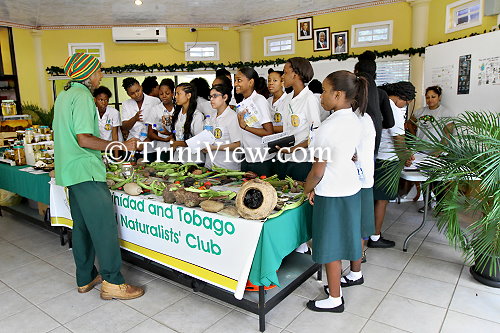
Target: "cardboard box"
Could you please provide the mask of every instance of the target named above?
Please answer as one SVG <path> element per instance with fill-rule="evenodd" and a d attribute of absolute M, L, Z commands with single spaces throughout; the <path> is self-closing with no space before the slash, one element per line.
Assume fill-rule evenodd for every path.
<path fill-rule="evenodd" d="M 39 202 L 37 203 L 38 205 L 38 211 L 40 216 L 44 217 L 47 209 L 49 208 L 49 206 L 43 203 Z"/>

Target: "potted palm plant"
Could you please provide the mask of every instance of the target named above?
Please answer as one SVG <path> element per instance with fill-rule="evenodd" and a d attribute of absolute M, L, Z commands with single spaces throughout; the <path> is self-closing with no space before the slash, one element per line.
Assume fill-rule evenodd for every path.
<path fill-rule="evenodd" d="M 47 110 L 37 105 L 29 103 L 22 103 L 22 113 L 25 114 L 31 115 L 33 124 L 38 125 L 42 125 L 51 127 L 53 122 L 54 114 L 54 109 L 53 105 L 49 110 Z"/>
<path fill-rule="evenodd" d="M 458 117 L 436 120 L 431 125 L 438 135 L 431 133 L 430 127 L 418 129 L 424 132 L 425 140 L 409 133 L 406 140 L 406 146 L 397 148 L 401 156 L 410 151 L 423 151 L 430 154 L 418 164 L 419 168 L 429 179 L 422 186 L 429 186 L 433 183 L 432 191 L 443 194 L 436 206 L 438 230 L 445 234 L 451 245 L 461 250 L 466 260 L 472 265 L 470 271 L 474 278 L 484 284 L 494 287 L 500 288 L 500 114 L 493 112 L 466 112 Z M 403 163 L 397 169 L 394 167 L 384 181 L 396 190 Z M 447 136 L 444 130 L 451 119 L 455 125 L 455 134 Z M 464 216 L 473 217 L 472 223 L 464 223 Z"/>

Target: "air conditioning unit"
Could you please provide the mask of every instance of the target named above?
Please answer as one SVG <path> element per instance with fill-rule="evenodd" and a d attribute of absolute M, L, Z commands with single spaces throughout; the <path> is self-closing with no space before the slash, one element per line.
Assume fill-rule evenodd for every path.
<path fill-rule="evenodd" d="M 112 30 L 113 41 L 116 43 L 167 43 L 166 31 L 166 27 L 113 27 Z"/>

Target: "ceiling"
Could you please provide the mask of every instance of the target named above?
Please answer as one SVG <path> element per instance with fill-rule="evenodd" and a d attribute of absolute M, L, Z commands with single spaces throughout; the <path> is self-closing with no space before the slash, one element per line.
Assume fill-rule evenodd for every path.
<path fill-rule="evenodd" d="M 309 15 L 319 12 L 347 6 L 357 6 L 374 2 L 396 2 L 397 0 L 374 1 L 366 0 L 223 0 L 144 0 L 141 6 L 134 5 L 134 0 L 0 0 L 0 21 L 33 27 L 89 25 L 96 26 L 152 24 L 201 26 L 206 25 L 226 25 L 230 26 L 262 22 L 284 18 L 296 17 L 298 15 Z"/>

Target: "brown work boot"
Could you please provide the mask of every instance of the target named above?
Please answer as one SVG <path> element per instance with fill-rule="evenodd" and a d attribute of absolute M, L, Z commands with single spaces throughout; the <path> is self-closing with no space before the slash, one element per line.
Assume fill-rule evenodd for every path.
<path fill-rule="evenodd" d="M 101 275 L 97 275 L 94 279 L 93 281 L 86 285 L 81 287 L 78 287 L 78 292 L 81 293 L 86 293 L 93 289 L 96 285 L 101 283 L 102 282 L 102 278 Z"/>
<path fill-rule="evenodd" d="M 144 295 L 144 289 L 124 283 L 119 285 L 110 283 L 104 280 L 102 282 L 101 293 L 100 295 L 102 299 L 107 300 L 116 299 L 127 300 L 137 298 Z"/>

